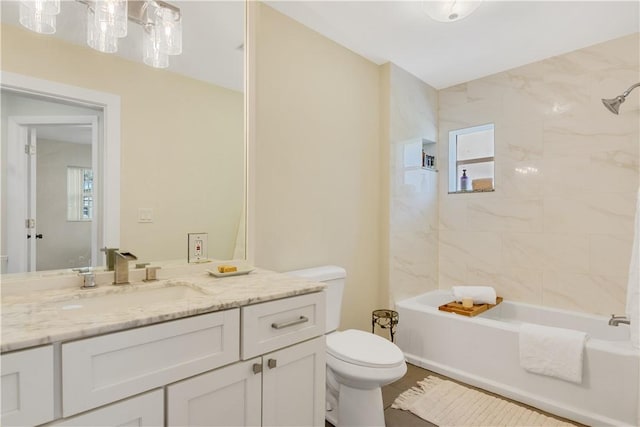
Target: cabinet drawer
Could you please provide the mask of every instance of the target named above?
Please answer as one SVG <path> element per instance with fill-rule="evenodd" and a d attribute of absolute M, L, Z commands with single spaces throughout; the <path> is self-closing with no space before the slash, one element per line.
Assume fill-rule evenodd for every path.
<path fill-rule="evenodd" d="M 4 354 L 0 357 L 1 371 L 1 412 L 1 425 L 6 426 L 21 425 L 35 425 L 47 422 L 54 418 L 54 374 L 53 345 Z"/>
<path fill-rule="evenodd" d="M 203 372 L 237 361 L 239 357 L 239 310 L 235 309 L 172 321 L 165 323 L 62 344 L 63 416 L 65 417 Z"/>
<path fill-rule="evenodd" d="M 320 292 L 247 306 L 242 308 L 242 342 L 241 351 L 243 360 L 294 344 L 298 342 L 325 334 L 325 292 Z"/>
<path fill-rule="evenodd" d="M 63 420 L 50 424 L 49 426 L 63 427 L 108 426 L 160 426 L 164 425 L 164 395 L 162 390 L 158 389 L 144 394 L 97 409 Z"/>

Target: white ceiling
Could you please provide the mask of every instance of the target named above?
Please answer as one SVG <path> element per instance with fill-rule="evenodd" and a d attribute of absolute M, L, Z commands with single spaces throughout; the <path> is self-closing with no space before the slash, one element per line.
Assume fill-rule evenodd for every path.
<path fill-rule="evenodd" d="M 640 31 L 640 1 L 489 1 L 485 0 L 473 14 L 462 20 L 450 23 L 441 23 L 432 20 L 422 11 L 422 1 L 266 1 L 270 6 L 377 64 L 382 64 L 391 61 L 437 89 L 444 88 L 632 33 Z"/>
<path fill-rule="evenodd" d="M 37 138 L 46 140 L 66 142 L 80 144 L 91 144 L 92 130 L 91 126 L 87 125 L 39 125 L 37 126 L 33 126 L 37 131 Z"/>

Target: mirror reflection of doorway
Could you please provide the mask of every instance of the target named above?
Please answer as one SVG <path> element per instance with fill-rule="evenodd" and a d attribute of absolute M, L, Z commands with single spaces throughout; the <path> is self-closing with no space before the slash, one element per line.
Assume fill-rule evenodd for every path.
<path fill-rule="evenodd" d="M 3 133 L 6 167 L 6 190 L 3 194 L 3 232 L 5 239 L 3 253 L 6 257 L 3 273 L 14 273 L 94 266 L 98 264 L 99 252 L 97 238 L 99 216 L 94 215 L 96 202 L 93 171 L 98 168 L 98 153 L 99 122 L 103 113 L 97 109 L 81 105 L 75 105 L 2 90 L 3 114 L 7 131 Z M 86 180 L 88 170 L 91 177 L 89 189 Z M 78 180 L 77 170 L 81 171 L 82 179 Z"/>
<path fill-rule="evenodd" d="M 95 227 L 93 213 L 94 199 L 93 176 L 93 147 L 97 146 L 98 116 L 8 116 L 9 128 L 7 162 L 9 172 L 7 177 L 8 195 L 7 235 L 8 273 L 84 267 L 91 266 L 98 248 L 91 245 Z M 91 173 L 90 188 L 86 188 L 87 170 Z"/>

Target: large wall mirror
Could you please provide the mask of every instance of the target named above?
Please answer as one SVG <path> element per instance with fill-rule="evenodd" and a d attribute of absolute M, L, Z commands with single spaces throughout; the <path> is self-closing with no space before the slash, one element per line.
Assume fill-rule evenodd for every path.
<path fill-rule="evenodd" d="M 244 128 L 244 26 L 245 6 L 243 1 L 175 1 L 183 20 L 183 54 L 170 57 L 169 68 L 157 69 L 142 63 L 142 26 L 129 21 L 127 37 L 119 39 L 117 54 L 105 54 L 86 46 L 87 2 L 63 1 L 54 35 L 32 33 L 19 24 L 19 1 L 1 1 L 1 48 L 2 88 L 2 228 L 0 252 L 3 274 L 60 270 L 105 264 L 102 246 L 117 247 L 135 254 L 140 262 L 187 260 L 187 237 L 189 233 L 208 233 L 208 259 L 245 258 L 245 157 Z M 113 125 L 119 129 L 116 139 Z M 118 147 L 108 145 L 115 140 Z"/>

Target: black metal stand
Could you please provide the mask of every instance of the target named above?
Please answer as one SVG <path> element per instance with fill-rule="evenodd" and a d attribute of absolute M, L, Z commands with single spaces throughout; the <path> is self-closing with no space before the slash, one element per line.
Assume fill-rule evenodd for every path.
<path fill-rule="evenodd" d="M 386 309 L 380 309 L 372 311 L 372 333 L 374 333 L 376 324 L 380 327 L 384 329 L 389 329 L 390 333 L 390 337 L 392 342 L 394 341 L 395 328 L 398 324 L 399 316 L 398 312 L 392 310 Z"/>

